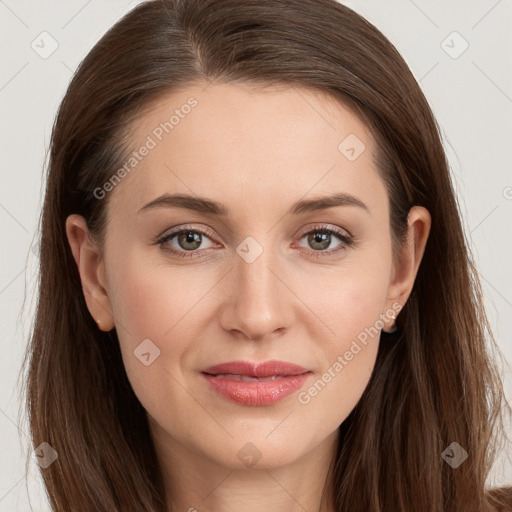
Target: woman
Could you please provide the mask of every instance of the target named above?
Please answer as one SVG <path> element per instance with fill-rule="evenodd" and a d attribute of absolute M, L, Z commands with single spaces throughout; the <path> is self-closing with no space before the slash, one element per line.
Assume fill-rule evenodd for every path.
<path fill-rule="evenodd" d="M 54 511 L 294 510 L 404 512 L 511 510 L 512 488 L 486 489 L 486 479 L 502 435 L 503 389 L 489 350 L 495 347 L 482 305 L 480 286 L 463 233 L 445 156 L 434 117 L 414 77 L 392 44 L 374 27 L 351 10 L 331 0 L 155 0 L 139 5 L 109 30 L 82 62 L 61 104 L 52 135 L 50 163 L 42 221 L 40 297 L 28 359 L 27 396 L 34 447 L 44 461 L 42 472 Z"/>

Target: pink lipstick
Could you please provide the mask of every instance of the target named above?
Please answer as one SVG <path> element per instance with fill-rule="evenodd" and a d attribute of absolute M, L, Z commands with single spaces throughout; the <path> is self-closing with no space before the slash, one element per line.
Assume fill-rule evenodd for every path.
<path fill-rule="evenodd" d="M 202 370 L 203 375 L 211 387 L 222 396 L 238 403 L 251 406 L 261 406 L 270 405 L 288 396 L 303 386 L 306 380 L 312 372 L 303 367 L 282 361 L 273 360 L 258 364 L 242 361 L 233 361 L 212 366 Z"/>

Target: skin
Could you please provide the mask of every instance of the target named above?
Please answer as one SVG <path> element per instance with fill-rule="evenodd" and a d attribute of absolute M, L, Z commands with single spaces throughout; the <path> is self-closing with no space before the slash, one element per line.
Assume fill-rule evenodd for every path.
<path fill-rule="evenodd" d="M 359 334 L 385 316 L 384 328 L 389 329 L 395 322 L 386 312 L 407 302 L 422 257 L 432 221 L 423 207 L 410 209 L 407 240 L 395 259 L 392 255 L 387 192 L 372 160 L 375 144 L 366 126 L 343 105 L 322 93 L 296 88 L 251 88 L 242 84 L 200 84 L 158 99 L 132 129 L 133 150 L 139 148 L 156 127 L 193 96 L 199 103 L 108 195 L 108 228 L 104 247 L 96 246 L 82 217 L 73 214 L 66 221 L 67 236 L 80 273 L 88 309 L 103 331 L 116 328 L 128 376 L 135 393 L 146 410 L 169 497 L 169 510 L 252 511 L 282 512 L 332 510 L 329 500 L 322 504 L 321 496 L 337 440 L 337 429 L 358 402 L 374 369 L 379 337 L 375 335 L 331 381 L 306 404 L 299 401 L 297 392 L 270 406 L 245 406 L 226 400 L 208 387 L 199 371 L 213 364 L 240 359 L 257 362 L 275 359 L 302 365 L 313 372 L 301 391 L 308 390 L 348 350 Z M 193 194 L 223 203 L 230 213 L 224 217 L 175 208 L 138 209 L 165 192 Z M 194 258 L 181 258 L 165 252 L 154 239 L 182 225 L 198 230 L 208 229 L 215 236 L 204 236 Z M 285 214 L 297 200 L 317 198 L 337 191 L 355 196 L 368 208 L 347 205 L 296 215 Z M 307 236 L 321 225 L 351 233 L 356 243 L 347 247 L 334 235 L 318 249 Z M 365 150 L 352 162 L 337 147 L 351 133 L 365 143 Z M 235 250 L 250 235 L 264 251 L 249 264 Z M 148 337 L 161 353 L 148 367 L 133 352 Z M 253 444 L 259 460 L 250 468 L 237 454 Z M 185 253 L 193 244 L 181 245 L 176 237 L 165 244 Z M 339 253 L 324 254 L 341 246 Z"/>

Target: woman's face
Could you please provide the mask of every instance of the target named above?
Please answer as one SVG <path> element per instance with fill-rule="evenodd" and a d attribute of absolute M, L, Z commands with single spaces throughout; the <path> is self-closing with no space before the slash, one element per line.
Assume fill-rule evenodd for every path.
<path fill-rule="evenodd" d="M 89 309 L 104 329 L 116 328 L 128 377 L 137 397 L 147 411 L 153 433 L 162 445 L 178 448 L 227 467 L 275 467 L 289 463 L 335 438 L 336 430 L 356 405 L 369 381 L 377 355 L 380 329 L 389 327 L 412 287 L 417 264 L 405 254 L 402 263 L 393 263 L 387 192 L 372 160 L 375 148 L 370 132 L 355 116 L 334 99 L 300 88 L 258 90 L 234 84 L 202 84 L 162 98 L 135 125 L 131 137 L 133 153 L 124 170 L 95 193 L 99 201 L 108 199 L 108 224 L 103 256 L 85 270 L 88 260 L 84 255 L 81 267 Z M 267 369 L 269 374 L 303 375 L 244 382 L 236 372 L 257 375 L 250 367 L 271 360 L 301 366 L 301 370 L 278 366 Z M 209 370 L 225 377 L 207 377 L 203 370 L 224 363 L 244 361 L 249 365 Z M 176 193 L 189 199 L 171 199 Z"/>

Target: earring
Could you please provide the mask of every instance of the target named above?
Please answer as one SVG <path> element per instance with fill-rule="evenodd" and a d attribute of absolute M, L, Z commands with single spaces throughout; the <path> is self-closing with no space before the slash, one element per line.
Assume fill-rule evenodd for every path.
<path fill-rule="evenodd" d="M 398 329 L 396 323 L 388 330 L 382 329 L 382 332 L 386 334 L 391 334 L 397 332 Z"/>

